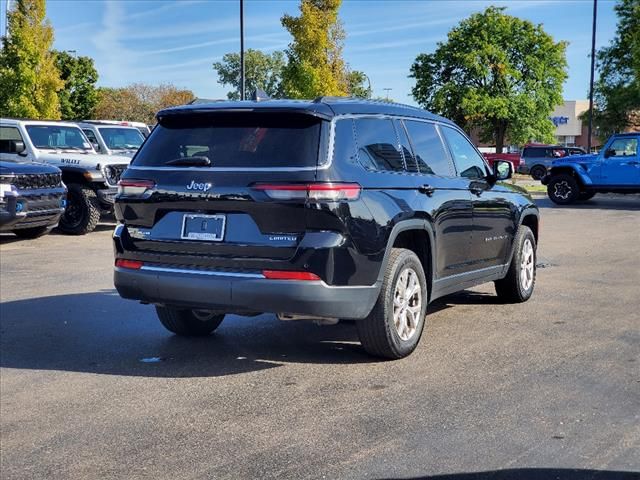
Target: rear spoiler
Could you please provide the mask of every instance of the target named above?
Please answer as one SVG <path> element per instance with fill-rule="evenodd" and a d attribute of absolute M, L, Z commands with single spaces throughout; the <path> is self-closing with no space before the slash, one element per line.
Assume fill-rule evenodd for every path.
<path fill-rule="evenodd" d="M 244 107 L 218 108 L 214 105 L 208 106 L 199 106 L 187 108 L 176 107 L 176 108 L 161 110 L 156 116 L 158 123 L 162 125 L 164 120 L 169 118 L 196 116 L 204 115 L 209 116 L 213 116 L 221 114 L 260 113 L 288 113 L 296 115 L 306 115 L 325 120 L 330 121 L 334 116 L 333 112 L 326 111 L 326 108 L 298 108 L 286 106 L 278 107 L 271 107 L 248 105 Z"/>

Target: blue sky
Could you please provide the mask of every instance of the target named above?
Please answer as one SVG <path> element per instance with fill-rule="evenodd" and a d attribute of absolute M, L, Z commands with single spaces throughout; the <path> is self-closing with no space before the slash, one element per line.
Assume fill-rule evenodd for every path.
<path fill-rule="evenodd" d="M 100 75 L 99 85 L 120 86 L 135 82 L 156 84 L 168 82 L 191 89 L 201 98 L 225 98 L 227 89 L 217 83 L 217 77 L 211 65 L 225 53 L 239 50 L 238 0 L 47 0 L 47 13 L 55 30 L 55 48 L 93 57 Z M 414 103 L 410 93 L 414 80 L 406 77 L 417 53 L 434 51 L 437 42 L 446 39 L 447 31 L 462 19 L 490 5 L 506 6 L 509 14 L 540 23 L 555 39 L 568 41 L 569 78 L 565 85 L 564 95 L 566 99 L 586 98 L 589 78 L 589 60 L 592 0 L 556 0 L 466 1 L 344 0 L 340 13 L 347 34 L 344 56 L 352 68 L 366 72 L 371 80 L 375 96 L 385 96 L 384 88 L 391 88 L 390 96 L 399 102 Z M 269 52 L 287 47 L 291 37 L 278 21 L 284 13 L 297 15 L 299 2 L 295 0 L 245 0 L 245 47 Z M 613 1 L 599 0 L 597 46 L 607 45 L 614 35 L 616 20 Z"/>

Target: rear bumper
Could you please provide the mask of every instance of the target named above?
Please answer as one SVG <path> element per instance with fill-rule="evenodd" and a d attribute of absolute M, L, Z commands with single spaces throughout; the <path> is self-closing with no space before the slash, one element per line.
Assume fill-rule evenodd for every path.
<path fill-rule="evenodd" d="M 138 270 L 120 268 L 116 267 L 114 273 L 114 283 L 118 292 L 123 298 L 137 300 L 154 304 L 161 304 L 192 308 L 219 310 L 231 313 L 269 312 L 322 317 L 360 319 L 367 316 L 375 304 L 379 290 L 379 285 L 367 286 L 331 286 L 321 281 L 298 281 L 265 279 L 260 273 L 245 273 L 199 270 L 189 270 L 147 265 Z"/>

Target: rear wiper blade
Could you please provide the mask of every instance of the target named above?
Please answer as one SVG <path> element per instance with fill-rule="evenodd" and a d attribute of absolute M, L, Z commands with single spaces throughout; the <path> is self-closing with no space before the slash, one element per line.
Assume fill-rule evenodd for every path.
<path fill-rule="evenodd" d="M 196 166 L 211 166 L 211 161 L 208 157 L 200 156 L 193 156 L 191 157 L 183 157 L 174 159 L 166 162 L 166 165 Z"/>

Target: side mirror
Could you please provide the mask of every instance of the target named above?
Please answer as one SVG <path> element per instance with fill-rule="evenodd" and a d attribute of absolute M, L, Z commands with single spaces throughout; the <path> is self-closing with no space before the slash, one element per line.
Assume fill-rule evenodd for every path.
<path fill-rule="evenodd" d="M 497 181 L 507 180 L 512 177 L 513 173 L 513 166 L 510 162 L 502 160 L 496 160 L 493 165 L 494 175 Z"/>
<path fill-rule="evenodd" d="M 12 139 L 10 147 L 10 151 L 19 155 L 23 154 L 26 150 L 26 147 L 23 141 L 13 140 Z"/>
<path fill-rule="evenodd" d="M 604 158 L 608 158 L 612 156 L 616 156 L 616 152 L 615 149 L 611 148 L 608 148 L 604 153 Z"/>

